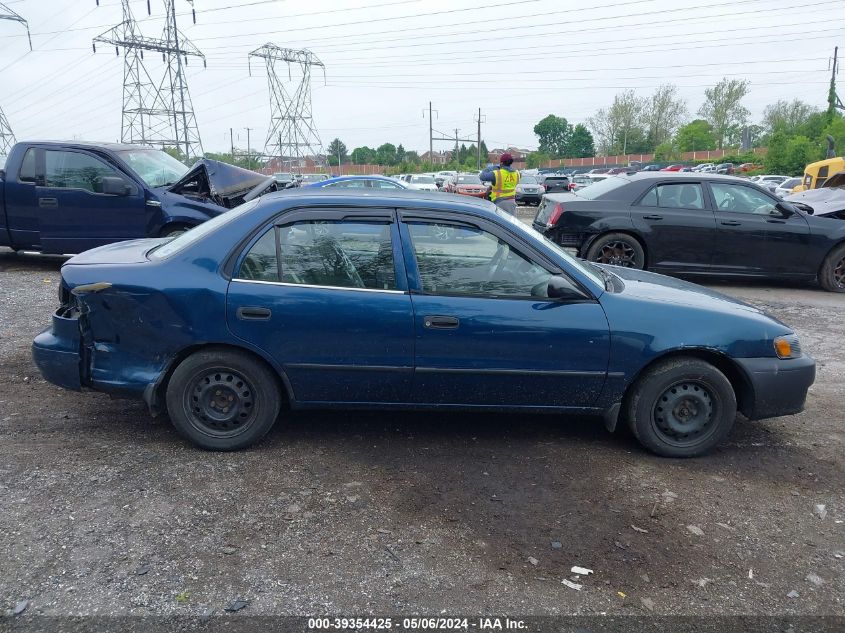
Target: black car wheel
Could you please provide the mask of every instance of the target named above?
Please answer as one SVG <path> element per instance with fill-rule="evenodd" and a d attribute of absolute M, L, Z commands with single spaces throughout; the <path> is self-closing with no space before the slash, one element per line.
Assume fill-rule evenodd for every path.
<path fill-rule="evenodd" d="M 185 359 L 175 370 L 168 384 L 166 398 L 169 415 L 178 432 L 201 448 L 222 451 L 235 450 L 249 446 L 263 438 L 272 427 L 278 417 L 281 401 L 278 384 L 270 369 L 246 353 L 220 349 L 199 351 Z"/>
<path fill-rule="evenodd" d="M 631 390 L 627 403 L 627 420 L 632 431 L 642 445 L 658 455 L 670 457 L 689 457 L 704 454 L 725 439 L 732 429 L 736 415 L 736 396 L 730 383 L 720 371 L 708 363 L 694 358 L 674 358 L 656 365 L 639 378 Z"/>
<path fill-rule="evenodd" d="M 825 290 L 836 292 L 845 293 L 845 245 L 842 245 L 832 250 L 830 254 L 826 257 L 819 273 L 819 282 Z"/>
<path fill-rule="evenodd" d="M 623 233 L 611 233 L 599 237 L 589 248 L 586 256 L 587 260 L 600 263 L 639 269 L 643 269 L 645 264 L 645 254 L 642 246 L 634 237 Z"/>

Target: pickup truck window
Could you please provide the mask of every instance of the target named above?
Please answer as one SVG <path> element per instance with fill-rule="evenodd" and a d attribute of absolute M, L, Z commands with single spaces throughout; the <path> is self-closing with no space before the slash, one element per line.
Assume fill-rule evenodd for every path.
<path fill-rule="evenodd" d="M 188 167 L 170 155 L 160 150 L 146 149 L 118 151 L 117 155 L 125 161 L 131 169 L 135 171 L 149 187 L 156 187 L 167 186 L 177 183 L 188 170 Z"/>
<path fill-rule="evenodd" d="M 121 177 L 119 173 L 101 160 L 83 153 L 68 151 L 57 151 L 47 150 L 45 160 L 45 183 L 47 187 L 80 189 L 96 193 L 102 193 L 101 178 L 106 177 Z"/>
<path fill-rule="evenodd" d="M 36 182 L 36 160 L 35 149 L 31 148 L 25 152 L 19 172 L 19 182 Z"/>

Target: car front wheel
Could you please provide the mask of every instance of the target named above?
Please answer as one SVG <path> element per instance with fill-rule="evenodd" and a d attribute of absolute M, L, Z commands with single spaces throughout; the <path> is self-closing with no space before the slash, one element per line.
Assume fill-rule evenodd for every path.
<path fill-rule="evenodd" d="M 261 440 L 270 430 L 278 417 L 281 401 L 278 383 L 270 369 L 248 354 L 234 350 L 208 349 L 193 354 L 180 363 L 169 380 L 166 395 L 167 409 L 171 420 L 179 433 L 200 447 L 209 450 L 229 451 L 244 448 Z"/>
<path fill-rule="evenodd" d="M 639 269 L 643 269 L 645 264 L 645 254 L 642 246 L 636 238 L 624 233 L 609 233 L 598 238 L 588 249 L 586 259 L 593 262 Z"/>
<path fill-rule="evenodd" d="M 659 455 L 669 457 L 691 457 L 706 453 L 726 438 L 732 429 L 737 413 L 736 396 L 732 386 L 724 374 L 711 364 L 694 358 L 673 358 L 659 363 L 645 372 L 632 387 L 627 403 L 627 419 L 632 432 L 644 447 Z"/>

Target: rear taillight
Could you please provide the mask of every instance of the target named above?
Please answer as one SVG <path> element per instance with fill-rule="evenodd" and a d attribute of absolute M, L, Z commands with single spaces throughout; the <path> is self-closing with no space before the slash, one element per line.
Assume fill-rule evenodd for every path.
<path fill-rule="evenodd" d="M 568 185 L 568 189 L 571 191 L 575 189 L 576 188 L 576 184 L 575 183 L 571 183 Z"/>
<path fill-rule="evenodd" d="M 556 225 L 561 216 L 564 211 L 564 206 L 560 203 L 556 203 L 554 208 L 547 222 L 547 228 L 551 228 Z"/>

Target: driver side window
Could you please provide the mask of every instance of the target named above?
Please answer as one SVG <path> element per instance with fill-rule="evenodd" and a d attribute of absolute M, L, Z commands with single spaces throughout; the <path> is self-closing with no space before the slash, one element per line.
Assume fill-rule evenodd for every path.
<path fill-rule="evenodd" d="M 551 273 L 512 248 L 509 244 L 490 233 L 474 227 L 450 226 L 435 223 L 415 222 L 408 224 L 423 290 L 430 294 L 466 295 L 496 298 L 529 298 L 547 297 L 547 289 Z"/>
<path fill-rule="evenodd" d="M 80 189 L 95 193 L 102 193 L 102 177 L 121 177 L 114 169 L 102 161 L 89 155 L 78 152 L 47 150 L 45 154 L 45 183 L 47 187 L 76 189 Z"/>
<path fill-rule="evenodd" d="M 738 185 L 710 182 L 710 186 L 713 194 L 717 210 L 736 213 L 764 215 L 779 215 L 774 201 L 763 194 L 749 187 Z"/>

